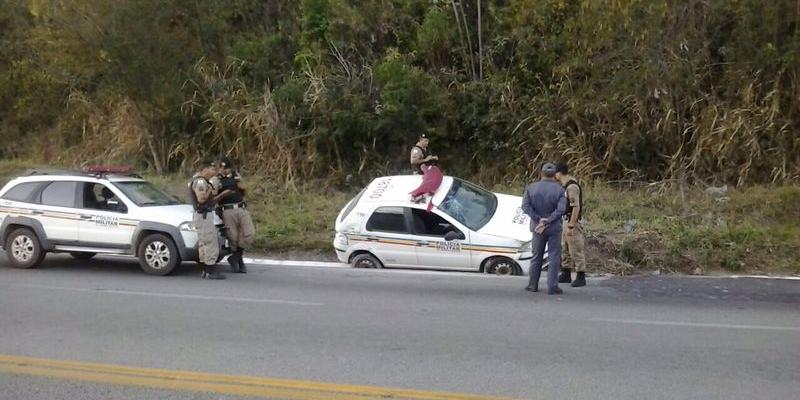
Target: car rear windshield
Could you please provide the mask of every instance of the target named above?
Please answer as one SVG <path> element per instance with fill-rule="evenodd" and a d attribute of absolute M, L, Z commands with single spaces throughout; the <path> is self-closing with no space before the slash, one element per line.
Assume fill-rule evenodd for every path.
<path fill-rule="evenodd" d="M 2 197 L 3 199 L 7 200 L 30 203 L 34 203 L 34 195 L 39 191 L 37 190 L 48 183 L 46 182 L 24 182 L 17 185 L 7 191 Z"/>
<path fill-rule="evenodd" d="M 343 211 L 339 221 L 341 222 L 345 220 L 355 207 L 366 190 L 366 188 L 360 192 L 349 202 L 344 211 Z"/>
<path fill-rule="evenodd" d="M 459 179 L 454 179 L 452 187 L 438 208 L 447 214 L 472 230 L 476 231 L 480 229 L 490 221 L 496 210 L 497 206 L 497 197 L 492 193 L 478 186 Z"/>
<path fill-rule="evenodd" d="M 160 190 L 150 183 L 142 181 L 131 181 L 127 182 L 115 182 L 115 184 L 128 198 L 138 206 L 143 207 L 172 205 L 183 204 L 178 200 Z"/>

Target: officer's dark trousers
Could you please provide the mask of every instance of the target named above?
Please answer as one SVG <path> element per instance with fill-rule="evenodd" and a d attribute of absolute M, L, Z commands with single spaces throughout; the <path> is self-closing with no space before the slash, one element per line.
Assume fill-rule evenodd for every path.
<path fill-rule="evenodd" d="M 548 227 L 542 234 L 532 233 L 532 257 L 530 268 L 530 280 L 529 285 L 533 287 L 538 287 L 539 280 L 541 272 L 545 250 L 545 246 L 547 246 L 549 264 L 547 284 L 548 284 L 548 290 L 552 290 L 556 288 L 558 283 L 557 280 L 560 267 L 562 252 L 562 245 L 561 241 L 562 229 L 559 229 L 561 224 L 558 222 Z"/>

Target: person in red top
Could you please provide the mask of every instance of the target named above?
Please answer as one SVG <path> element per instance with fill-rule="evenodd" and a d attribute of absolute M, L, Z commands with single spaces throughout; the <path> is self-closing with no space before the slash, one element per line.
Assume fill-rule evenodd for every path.
<path fill-rule="evenodd" d="M 441 184 L 443 179 L 443 173 L 432 161 L 419 166 L 423 174 L 421 183 L 417 188 L 410 192 L 412 202 L 418 202 L 422 200 L 425 195 L 431 196 L 427 207 L 427 211 L 431 211 L 433 206 L 432 201 L 432 197 L 436 192 Z"/>

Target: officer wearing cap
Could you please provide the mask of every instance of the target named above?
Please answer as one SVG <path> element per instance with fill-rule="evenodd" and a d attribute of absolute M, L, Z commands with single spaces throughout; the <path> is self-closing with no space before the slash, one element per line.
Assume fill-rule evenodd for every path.
<path fill-rule="evenodd" d="M 438 160 L 438 156 L 431 155 L 428 148 L 429 144 L 429 139 L 426 134 L 420 135 L 416 144 L 412 148 L 410 154 L 410 161 L 412 173 L 415 175 L 422 174 L 421 165 L 429 161 Z"/>
<path fill-rule="evenodd" d="M 538 285 L 542 267 L 545 244 L 548 250 L 550 263 L 547 280 L 548 288 L 548 294 L 561 294 L 562 290 L 558 286 L 557 278 L 561 259 L 561 240 L 562 226 L 560 220 L 566 209 L 566 200 L 564 188 L 555 178 L 556 166 L 551 163 L 544 163 L 541 169 L 541 180 L 530 184 L 525 190 L 523 196 L 522 209 L 530 218 L 530 226 L 532 234 L 532 248 L 533 256 L 530 267 L 530 280 L 526 290 L 533 292 L 538 292 Z"/>
<path fill-rule="evenodd" d="M 231 160 L 227 157 L 220 157 L 217 163 L 219 173 L 218 177 L 220 189 L 229 191 L 228 195 L 222 200 L 218 206 L 225 228 L 227 237 L 231 246 L 232 254 L 227 258 L 233 273 L 247 273 L 246 266 L 243 260 L 244 249 L 249 246 L 255 235 L 255 229 L 250 215 L 246 208 L 245 195 L 245 188 L 240 174 L 234 170 Z"/>
<path fill-rule="evenodd" d="M 571 283 L 572 288 L 586 286 L 585 273 L 586 268 L 585 243 L 581 221 L 581 217 L 584 209 L 583 204 L 582 188 L 579 182 L 569 174 L 568 164 L 559 162 L 556 167 L 556 178 L 565 189 L 568 205 L 564 216 L 563 227 L 562 243 L 565 248 L 562 273 L 559 277 L 559 283 Z M 577 273 L 574 283 L 571 277 L 571 270 L 573 266 Z"/>
<path fill-rule="evenodd" d="M 215 267 L 219 253 L 219 248 L 213 214 L 215 205 L 230 192 L 223 190 L 219 195 L 210 181 L 217 173 L 214 163 L 209 160 L 201 162 L 198 166 L 199 171 L 195 174 L 189 184 L 189 190 L 194 210 L 192 221 L 198 235 L 198 263 L 203 266 L 202 278 L 220 280 L 226 278 L 217 272 Z"/>

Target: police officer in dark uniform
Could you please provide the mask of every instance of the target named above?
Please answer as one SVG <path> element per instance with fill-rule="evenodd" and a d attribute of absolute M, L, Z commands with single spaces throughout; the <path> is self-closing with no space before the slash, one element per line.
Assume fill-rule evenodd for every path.
<path fill-rule="evenodd" d="M 412 174 L 416 175 L 423 174 L 420 168 L 422 164 L 432 161 L 438 160 L 438 157 L 430 154 L 429 145 L 429 138 L 424 133 L 418 138 L 418 142 L 412 148 L 410 154 L 410 161 Z"/>
<path fill-rule="evenodd" d="M 561 219 L 566 210 L 566 200 L 564 188 L 555 178 L 557 167 L 551 163 L 544 163 L 541 168 L 541 180 L 530 184 L 525 190 L 521 207 L 525 214 L 531 218 L 530 225 L 532 236 L 532 247 L 533 255 L 530 268 L 530 280 L 526 290 L 533 292 L 538 292 L 539 277 L 541 273 L 545 248 L 547 248 L 550 264 L 547 278 L 548 294 L 555 295 L 561 294 L 562 290 L 558 286 L 557 277 L 560 265 L 562 248 L 561 244 L 562 228 Z"/>
<path fill-rule="evenodd" d="M 247 210 L 247 205 L 245 201 L 245 188 L 240 174 L 233 169 L 233 164 L 228 157 L 220 157 L 217 163 L 219 173 L 218 177 L 220 190 L 230 192 L 220 203 L 218 208 L 221 213 L 221 217 L 225 225 L 226 235 L 230 244 L 232 253 L 227 259 L 234 273 L 246 273 L 246 266 L 243 259 L 244 249 L 249 246 L 255 235 L 255 230 L 252 219 Z"/>

